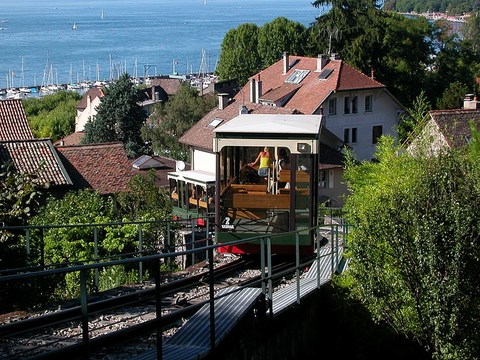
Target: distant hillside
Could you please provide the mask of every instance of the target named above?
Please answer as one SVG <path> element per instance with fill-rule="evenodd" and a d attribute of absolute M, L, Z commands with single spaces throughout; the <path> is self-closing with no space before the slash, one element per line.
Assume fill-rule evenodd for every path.
<path fill-rule="evenodd" d="M 401 12 L 410 12 L 412 11 L 421 13 L 422 12 L 438 12 L 447 13 L 453 15 L 461 15 L 461 14 L 480 10 L 480 0 L 408 0 L 386 0 L 384 4 L 384 10 L 393 10 Z"/>

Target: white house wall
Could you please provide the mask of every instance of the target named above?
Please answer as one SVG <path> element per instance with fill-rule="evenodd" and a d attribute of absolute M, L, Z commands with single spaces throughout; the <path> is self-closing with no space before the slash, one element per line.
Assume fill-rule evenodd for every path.
<path fill-rule="evenodd" d="M 332 94 L 330 98 L 335 97 L 337 101 L 336 115 L 329 114 L 328 99 L 326 100 L 323 111 L 327 118 L 324 126 L 341 139 L 344 140 L 344 129 L 349 128 L 351 138 L 353 128 L 357 128 L 357 143 L 349 142 L 349 145 L 353 150 L 359 160 L 372 160 L 376 149 L 376 145 L 372 143 L 372 130 L 374 126 L 382 125 L 383 135 L 397 136 L 397 128 L 400 114 L 402 110 L 396 102 L 383 90 L 371 90 L 340 92 Z M 344 105 L 345 97 L 353 98 L 354 96 L 358 96 L 358 113 L 344 114 Z M 365 97 L 372 94 L 372 111 L 368 112 L 365 111 Z"/>
<path fill-rule="evenodd" d="M 194 149 L 192 159 L 192 169 L 197 170 L 207 171 L 208 172 L 215 173 L 215 169 L 216 159 L 215 154 L 203 151 L 198 149 Z"/>
<path fill-rule="evenodd" d="M 85 131 L 84 130 L 85 124 L 88 122 L 89 118 L 93 118 L 97 113 L 96 107 L 100 104 L 100 100 L 102 100 L 98 97 L 95 97 L 92 102 L 88 101 L 87 100 L 87 105 L 85 109 L 81 111 L 77 110 L 77 115 L 75 119 L 75 132 Z"/>

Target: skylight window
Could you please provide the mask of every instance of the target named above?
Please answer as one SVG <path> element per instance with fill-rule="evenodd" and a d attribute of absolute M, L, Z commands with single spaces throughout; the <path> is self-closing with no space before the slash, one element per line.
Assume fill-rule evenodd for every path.
<path fill-rule="evenodd" d="M 294 59 L 294 60 L 290 62 L 289 66 L 289 70 L 290 69 L 294 66 L 299 62 L 299 59 Z"/>
<path fill-rule="evenodd" d="M 330 76 L 334 69 L 323 69 L 319 75 L 318 78 L 324 80 L 328 78 Z"/>
<path fill-rule="evenodd" d="M 286 78 L 285 83 L 296 84 L 298 84 L 309 74 L 310 70 L 301 70 L 295 69 L 293 73 Z"/>
<path fill-rule="evenodd" d="M 223 122 L 223 119 L 216 118 L 210 122 L 208 126 L 215 128 L 221 123 Z"/>

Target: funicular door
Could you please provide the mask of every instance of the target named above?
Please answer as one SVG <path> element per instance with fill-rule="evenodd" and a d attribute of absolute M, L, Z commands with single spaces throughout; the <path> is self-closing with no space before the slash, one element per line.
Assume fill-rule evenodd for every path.
<path fill-rule="evenodd" d="M 263 151 L 266 147 L 252 146 L 224 146 L 218 155 L 217 181 L 216 188 L 220 189 L 219 196 L 219 205 L 216 220 L 217 227 L 216 240 L 223 243 L 270 233 L 275 234 L 287 232 L 302 228 L 307 228 L 316 225 L 317 209 L 316 201 L 317 195 L 315 185 L 318 181 L 318 155 L 310 153 L 296 153 L 292 151 L 291 146 L 281 146 L 282 142 L 278 141 L 267 146 L 270 157 L 268 172 L 260 172 L 259 164 L 252 165 L 259 153 Z M 275 237 L 274 244 L 278 253 L 284 247 L 290 247 L 295 245 L 295 237 L 290 235 L 282 237 Z M 310 235 L 306 234 L 301 237 L 301 246 L 308 246 L 312 243 Z M 246 245 L 245 252 L 251 252 L 251 247 Z"/>

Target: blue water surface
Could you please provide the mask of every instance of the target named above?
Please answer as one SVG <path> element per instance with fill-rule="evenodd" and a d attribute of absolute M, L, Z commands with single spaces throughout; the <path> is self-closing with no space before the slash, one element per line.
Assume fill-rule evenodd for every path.
<path fill-rule="evenodd" d="M 171 74 L 174 70 L 179 73 L 198 73 L 202 57 L 202 49 L 205 49 L 207 70 L 213 71 L 220 52 L 220 46 L 226 31 L 243 23 L 253 23 L 260 25 L 282 16 L 308 26 L 319 13 L 319 9 L 314 8 L 309 0 L 130 0 L 90 0 L 84 1 L 62 0 L 1 0 L 0 5 L 0 88 L 6 87 L 8 74 L 14 73 L 13 85 L 17 87 L 25 85 L 41 85 L 47 75 L 55 77 L 53 82 L 65 83 L 100 79 L 107 79 L 126 68 L 131 75 L 143 76 L 146 70 L 148 75 Z"/>

